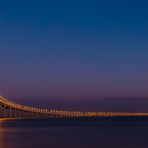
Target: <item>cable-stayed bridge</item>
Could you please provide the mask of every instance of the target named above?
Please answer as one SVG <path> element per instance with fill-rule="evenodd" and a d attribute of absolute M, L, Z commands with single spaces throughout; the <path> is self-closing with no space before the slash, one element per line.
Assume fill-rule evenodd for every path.
<path fill-rule="evenodd" d="M 148 113 L 139 113 L 131 112 L 133 113 L 125 112 L 81 112 L 75 111 L 77 112 L 71 111 L 66 111 L 56 110 L 52 110 L 40 108 L 32 107 L 19 104 L 16 103 L 5 98 L 1 96 L 0 97 L 0 118 L 73 118 L 90 117 L 88 118 L 95 117 L 123 117 L 121 116 L 128 117 L 134 116 L 137 117 L 148 117 Z"/>

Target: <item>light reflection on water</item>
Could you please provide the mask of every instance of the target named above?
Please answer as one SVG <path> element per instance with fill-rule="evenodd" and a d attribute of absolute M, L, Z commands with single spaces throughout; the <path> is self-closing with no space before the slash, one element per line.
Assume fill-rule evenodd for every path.
<path fill-rule="evenodd" d="M 99 148 L 97 147 L 104 148 L 148 148 L 148 123 L 143 122 L 139 124 L 131 123 L 122 123 L 124 124 L 111 123 L 93 124 L 89 123 L 87 124 L 79 122 L 71 121 L 68 124 L 64 121 L 55 121 L 51 123 L 51 121 L 45 120 L 38 121 L 30 120 L 18 121 L 0 121 L 0 148 L 49 148 L 47 147 L 56 148 Z"/>
<path fill-rule="evenodd" d="M 3 141 L 3 131 L 0 127 L 0 148 L 4 148 Z"/>

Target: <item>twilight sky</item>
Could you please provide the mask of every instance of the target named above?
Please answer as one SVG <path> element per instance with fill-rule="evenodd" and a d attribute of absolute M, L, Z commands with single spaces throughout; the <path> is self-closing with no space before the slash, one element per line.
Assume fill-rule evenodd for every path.
<path fill-rule="evenodd" d="M 148 111 L 146 104 L 148 104 L 148 8 L 147 10 L 148 2 L 144 0 L 67 0 L 6 0 L 0 3 L 0 95 L 12 98 L 21 102 L 38 102 L 37 105 L 46 101 L 54 107 L 60 107 L 78 109 L 115 110 L 115 108 L 119 109 L 127 110 Z"/>

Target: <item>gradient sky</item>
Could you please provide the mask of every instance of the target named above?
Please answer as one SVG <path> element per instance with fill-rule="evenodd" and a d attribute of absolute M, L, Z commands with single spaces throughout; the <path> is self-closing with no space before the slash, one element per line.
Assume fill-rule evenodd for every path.
<path fill-rule="evenodd" d="M 39 104 L 44 100 L 52 104 L 54 107 L 61 106 L 69 108 L 79 109 L 114 110 L 120 110 L 121 108 L 129 110 L 148 111 L 146 104 L 148 101 L 148 8 L 147 10 L 148 2 L 144 0 L 85 0 L 20 0 L 6 0 L 0 3 L 0 94 L 7 97 L 13 98 L 20 102 L 33 100 Z M 137 108 L 140 102 L 142 108 Z"/>

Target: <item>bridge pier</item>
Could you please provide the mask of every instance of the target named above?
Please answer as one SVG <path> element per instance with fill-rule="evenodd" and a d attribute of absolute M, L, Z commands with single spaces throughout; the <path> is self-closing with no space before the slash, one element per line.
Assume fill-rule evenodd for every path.
<path fill-rule="evenodd" d="M 7 116 L 6 111 L 6 107 L 4 105 L 2 111 L 3 118 L 6 118 Z"/>

